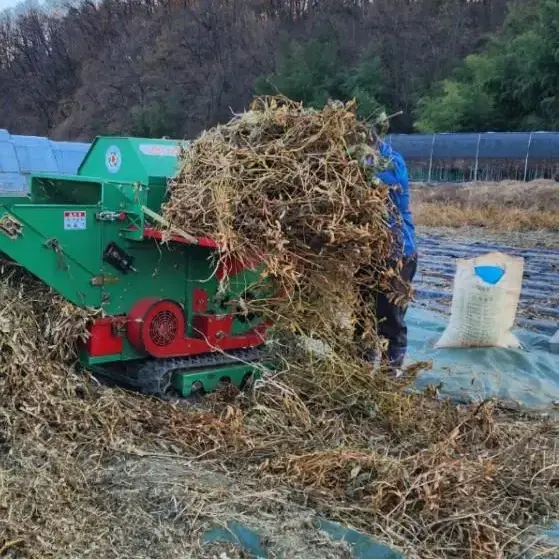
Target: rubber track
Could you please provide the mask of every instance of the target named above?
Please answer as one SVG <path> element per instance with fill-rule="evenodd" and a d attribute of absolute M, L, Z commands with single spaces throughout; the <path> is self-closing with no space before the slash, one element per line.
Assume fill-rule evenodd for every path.
<path fill-rule="evenodd" d="M 265 350 L 261 348 L 232 351 L 227 353 L 215 353 L 183 358 L 155 359 L 149 361 L 141 365 L 134 376 L 136 377 L 137 388 L 144 394 L 164 398 L 167 396 L 163 383 L 165 376 L 170 372 L 177 370 L 185 371 L 192 370 L 201 370 L 240 362 L 251 363 L 263 361 L 266 355 Z"/>

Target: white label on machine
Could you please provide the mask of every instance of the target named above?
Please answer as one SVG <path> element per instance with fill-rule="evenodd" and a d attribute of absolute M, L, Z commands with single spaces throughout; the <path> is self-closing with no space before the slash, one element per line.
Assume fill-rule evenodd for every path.
<path fill-rule="evenodd" d="M 139 147 L 140 151 L 145 155 L 158 156 L 178 156 L 180 153 L 180 147 L 176 146 L 172 146 L 161 144 L 141 144 Z"/>
<path fill-rule="evenodd" d="M 86 230 L 86 211 L 64 211 L 64 230 Z"/>

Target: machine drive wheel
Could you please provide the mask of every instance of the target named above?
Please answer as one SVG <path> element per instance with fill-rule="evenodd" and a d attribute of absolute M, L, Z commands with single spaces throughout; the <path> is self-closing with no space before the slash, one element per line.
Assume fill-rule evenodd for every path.
<path fill-rule="evenodd" d="M 201 381 L 197 381 L 193 383 L 190 394 L 190 397 L 195 398 L 200 398 L 205 394 L 205 390 L 203 385 Z"/>

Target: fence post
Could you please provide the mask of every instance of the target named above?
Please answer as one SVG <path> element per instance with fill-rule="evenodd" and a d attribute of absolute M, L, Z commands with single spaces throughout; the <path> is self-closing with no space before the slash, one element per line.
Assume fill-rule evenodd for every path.
<path fill-rule="evenodd" d="M 478 139 L 476 149 L 475 167 L 474 170 L 474 182 L 478 181 L 477 180 L 477 177 L 479 161 L 479 151 L 481 138 L 481 134 L 482 133 L 478 134 Z"/>
<path fill-rule="evenodd" d="M 431 181 L 432 170 L 433 156 L 434 146 L 436 135 L 437 134 L 433 134 L 433 136 L 431 148 L 429 165 L 428 178 L 428 183 L 432 182 Z"/>
<path fill-rule="evenodd" d="M 527 174 L 529 155 L 530 150 L 533 134 L 532 132 L 529 137 L 529 140 L 525 159 L 524 172 L 524 182 L 526 182 L 527 178 Z"/>

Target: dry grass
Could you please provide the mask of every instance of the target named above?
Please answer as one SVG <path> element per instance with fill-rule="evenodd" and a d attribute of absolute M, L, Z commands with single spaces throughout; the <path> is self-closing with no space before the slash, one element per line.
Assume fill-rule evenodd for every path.
<path fill-rule="evenodd" d="M 437 399 L 435 394 L 409 394 L 405 390 L 411 380 L 395 384 L 381 370 L 374 373 L 355 356 L 351 339 L 337 331 L 335 314 L 323 316 L 322 334 L 335 333 L 330 352 L 323 353 L 292 334 L 306 329 L 292 299 L 283 323 L 274 340 L 280 367 L 259 381 L 252 395 L 228 391 L 210 396 L 197 409 L 181 403 L 162 402 L 101 385 L 75 367 L 75 344 L 90 313 L 71 308 L 34 280 L 17 271 L 0 285 L 0 553 L 13 558 L 133 557 L 137 558 L 216 557 L 230 546 L 202 547 L 201 535 L 211 524 L 237 520 L 261 531 L 272 547 L 270 557 L 345 557 L 348 550 L 316 535 L 309 527 L 310 514 L 302 505 L 314 507 L 322 514 L 363 530 L 404 551 L 409 559 L 488 559 L 517 557 L 526 546 L 545 556 L 545 543 L 535 540 L 534 526 L 559 515 L 557 421 L 511 415 L 493 402 L 461 407 Z M 303 284 L 312 269 L 299 276 L 297 267 L 282 275 Z M 316 304 L 302 297 L 316 292 L 302 289 L 300 305 Z M 210 154 L 200 152 L 200 156 L 212 161 Z"/>
<path fill-rule="evenodd" d="M 266 384 L 259 396 L 260 410 L 250 431 L 275 441 L 278 450 L 259 467 L 272 483 L 285 478 L 309 500 L 329 515 L 394 543 L 410 557 L 514 557 L 526 534 L 522 531 L 536 524 L 540 513 L 552 511 L 557 497 L 557 424 L 540 421 L 514 421 L 489 402 L 479 406 L 459 408 L 426 395 L 408 395 L 402 392 L 403 386 L 392 384 L 378 375 L 373 379 L 363 371 L 355 371 L 343 385 L 344 393 L 335 406 L 331 384 L 327 388 L 323 378 L 348 366 L 314 362 L 313 369 L 307 368 L 284 375 L 283 402 L 278 398 L 278 378 L 270 387 L 274 398 L 266 403 Z M 294 442 L 280 444 L 282 436 Z M 523 493 L 529 487 L 530 497 Z"/>
<path fill-rule="evenodd" d="M 465 184 L 460 186 L 441 185 L 437 186 L 414 185 L 412 196 L 414 219 L 418 225 L 434 227 L 460 227 L 464 226 L 483 227 L 498 231 L 534 231 L 541 230 L 559 232 L 559 183 L 552 181 L 535 181 L 529 183 L 515 182 Z"/>
<path fill-rule="evenodd" d="M 242 429 L 242 414 L 236 410 L 219 415 L 202 411 L 186 414 L 180 409 L 118 390 L 107 389 L 76 370 L 76 343 L 81 336 L 90 313 L 73 307 L 60 299 L 43 285 L 7 263 L 0 286 L 0 502 L 0 550 L 7 557 L 185 557 L 178 551 L 193 547 L 193 539 L 183 544 L 177 536 L 172 545 L 169 540 L 176 531 L 173 525 L 162 526 L 146 504 L 132 498 L 123 511 L 113 508 L 104 491 L 105 477 L 113 462 L 120 457 L 182 453 L 193 457 L 205 452 L 208 459 L 222 448 L 246 445 Z M 134 494 L 141 490 L 139 486 L 130 489 Z"/>

